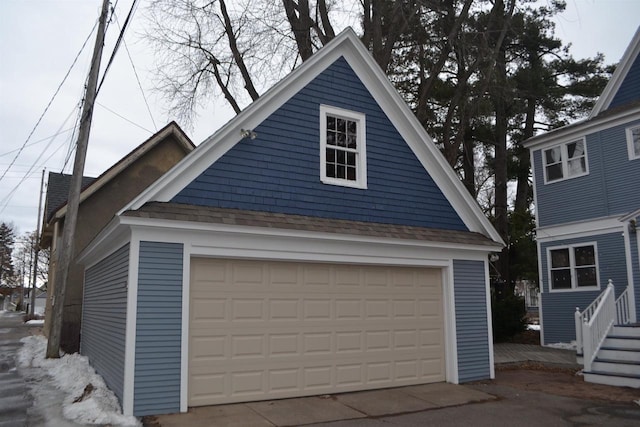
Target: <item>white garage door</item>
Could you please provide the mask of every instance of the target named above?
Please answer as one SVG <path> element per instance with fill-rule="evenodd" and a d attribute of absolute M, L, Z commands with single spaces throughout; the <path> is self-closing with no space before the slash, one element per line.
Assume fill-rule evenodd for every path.
<path fill-rule="evenodd" d="M 352 265 L 206 259 L 192 259 L 191 276 L 188 405 L 195 406 L 361 390 L 441 381 L 445 380 L 441 269 L 357 266 Z"/>

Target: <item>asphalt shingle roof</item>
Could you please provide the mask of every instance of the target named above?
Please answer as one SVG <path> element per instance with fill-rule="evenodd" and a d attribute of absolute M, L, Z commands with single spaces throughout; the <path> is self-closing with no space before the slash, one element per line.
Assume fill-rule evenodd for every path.
<path fill-rule="evenodd" d="M 45 205 L 46 207 L 46 222 L 49 222 L 52 218 L 55 212 L 67 202 L 72 175 L 52 172 L 49 171 L 47 192 Z M 96 178 L 91 177 L 83 177 L 82 182 L 82 189 L 83 189 L 90 185 Z"/>
<path fill-rule="evenodd" d="M 233 225 L 263 227 L 279 229 L 311 231 L 333 233 L 344 235 L 355 235 L 448 243 L 488 246 L 494 246 L 498 244 L 481 233 L 452 230 L 435 229 L 420 227 L 323 218 L 267 212 L 220 208 L 172 203 L 152 202 L 146 204 L 137 210 L 123 212 L 124 216 L 143 218 Z"/>

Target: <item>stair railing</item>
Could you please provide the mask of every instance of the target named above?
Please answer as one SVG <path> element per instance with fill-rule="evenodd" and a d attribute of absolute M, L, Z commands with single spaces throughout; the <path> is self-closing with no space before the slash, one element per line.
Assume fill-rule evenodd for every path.
<path fill-rule="evenodd" d="M 616 325 L 622 325 L 627 324 L 631 322 L 630 308 L 629 295 L 630 297 L 629 287 L 627 287 L 622 293 L 615 301 L 616 307 Z"/>
<path fill-rule="evenodd" d="M 610 279 L 609 284 L 600 297 L 596 299 L 597 303 L 589 319 L 584 318 L 581 325 L 584 367 L 584 371 L 590 371 L 592 363 L 599 349 L 616 319 L 616 304 L 614 287 Z"/>
<path fill-rule="evenodd" d="M 576 307 L 574 315 L 575 320 L 576 342 L 576 350 L 578 354 L 583 354 L 583 330 L 582 325 L 588 322 L 592 318 L 593 314 L 601 302 L 604 296 L 606 290 L 597 296 L 595 300 L 587 307 L 581 312 L 579 307 Z"/>

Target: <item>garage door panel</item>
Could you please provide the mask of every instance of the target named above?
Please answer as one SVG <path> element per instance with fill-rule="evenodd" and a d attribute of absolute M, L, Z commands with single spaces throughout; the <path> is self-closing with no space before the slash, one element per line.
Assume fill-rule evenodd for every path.
<path fill-rule="evenodd" d="M 259 400 L 415 384 L 444 380 L 444 366 L 441 271 L 436 269 L 403 268 L 255 261 L 193 259 L 192 264 L 188 405 L 193 406 Z"/>

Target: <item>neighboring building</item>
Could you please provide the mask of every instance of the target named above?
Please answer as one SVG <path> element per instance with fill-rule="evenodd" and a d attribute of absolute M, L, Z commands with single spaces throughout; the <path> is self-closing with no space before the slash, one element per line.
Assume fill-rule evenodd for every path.
<path fill-rule="evenodd" d="M 341 392 L 443 381 L 457 383 L 494 377 L 488 262 L 488 253 L 501 250 L 503 242 L 428 135 L 351 29 L 342 33 L 199 146 L 179 164 L 126 205 L 82 253 L 80 260 L 86 267 L 81 350 L 122 402 L 125 414 L 143 415 L 183 411 L 195 406 Z"/>
<path fill-rule="evenodd" d="M 80 253 L 85 247 L 113 217 L 115 213 L 193 150 L 194 146 L 177 124 L 172 122 L 139 146 L 98 178 L 84 177 L 83 182 L 76 231 L 74 235 L 75 253 Z M 48 294 L 45 317 L 45 332 L 47 336 L 50 329 L 51 301 L 54 293 L 57 244 L 62 236 L 66 212 L 66 202 L 72 176 L 49 172 L 44 222 L 41 244 L 41 248 L 51 248 L 51 254 L 48 278 Z M 83 291 L 83 267 L 74 263 L 69 269 L 61 335 L 61 347 L 67 352 L 76 352 L 79 348 Z"/>
<path fill-rule="evenodd" d="M 530 149 L 533 170 L 541 292 L 540 311 L 542 344 L 578 341 L 578 352 L 582 352 L 582 332 L 576 333 L 576 325 L 581 329 L 585 320 L 590 323 L 591 309 L 584 310 L 606 290 L 608 281 L 612 281 L 618 308 L 616 323 L 631 323 L 637 321 L 640 310 L 640 234 L 638 224 L 640 217 L 640 30 L 639 28 L 610 81 L 587 119 L 530 139 L 524 145 Z M 617 334 L 631 332 L 631 328 L 610 330 Z M 640 370 L 636 364 L 637 384 L 640 384 Z M 576 323 L 575 313 L 577 308 L 581 317 Z M 604 332 L 609 331 L 609 325 L 603 325 Z M 627 346 L 636 346 L 627 340 Z"/>

